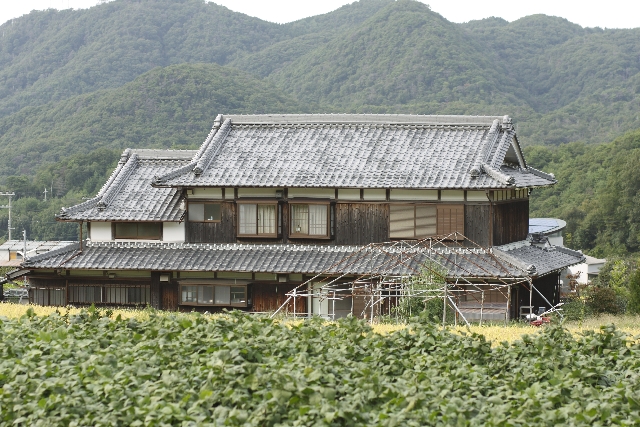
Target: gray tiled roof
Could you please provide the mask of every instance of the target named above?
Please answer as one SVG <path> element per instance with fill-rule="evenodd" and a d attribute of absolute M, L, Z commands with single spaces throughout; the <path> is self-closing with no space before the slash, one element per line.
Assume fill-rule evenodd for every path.
<path fill-rule="evenodd" d="M 150 186 L 154 176 L 166 173 L 188 164 L 196 151 L 164 150 L 125 150 L 117 168 L 97 196 L 88 201 L 76 206 L 62 210 L 58 217 L 63 220 L 116 221 L 120 220 L 135 221 L 180 221 L 184 215 L 185 211 L 181 203 L 181 195 L 178 189 L 172 188 L 157 188 Z"/>
<path fill-rule="evenodd" d="M 189 165 L 157 178 L 153 185 L 162 186 L 278 187 L 410 188 L 423 189 L 448 188 L 473 189 L 546 186 L 556 183 L 553 177 L 528 167 L 521 158 L 515 166 L 507 167 L 502 164 L 510 147 L 521 154 L 510 118 L 464 116 L 361 115 L 255 115 L 251 116 L 218 116 L 213 129 Z"/>
<path fill-rule="evenodd" d="M 527 266 L 534 266 L 534 275 L 545 275 L 562 269 L 568 266 L 584 262 L 585 256 L 580 252 L 559 246 L 552 246 L 540 247 L 532 244 L 528 241 L 521 241 L 501 246 L 495 247 L 493 251 L 497 253 L 501 252 L 505 253 L 510 257 L 514 257 Z"/>
<path fill-rule="evenodd" d="M 532 263 L 536 266 L 535 275 L 541 275 L 583 261 L 583 254 L 548 251 L 524 243 L 492 253 L 481 249 L 473 250 L 461 248 L 451 249 L 424 250 L 409 264 L 397 265 L 398 248 L 390 244 L 382 248 L 357 246 L 331 246 L 283 244 L 275 245 L 217 244 L 189 244 L 137 242 L 88 242 L 81 253 L 75 256 L 78 244 L 71 245 L 65 250 L 59 250 L 33 257 L 25 263 L 24 267 L 46 269 L 58 268 L 71 269 L 128 270 L 260 272 L 279 273 L 299 273 L 314 274 L 336 272 L 355 274 L 383 273 L 388 274 L 410 274 L 420 269 L 420 265 L 430 258 L 443 265 L 451 277 L 523 277 L 527 275 L 525 268 Z"/>

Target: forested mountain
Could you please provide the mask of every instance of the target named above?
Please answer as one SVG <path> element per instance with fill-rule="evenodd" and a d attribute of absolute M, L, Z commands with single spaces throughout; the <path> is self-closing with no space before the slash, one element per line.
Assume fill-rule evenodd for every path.
<path fill-rule="evenodd" d="M 596 225 L 607 208 L 602 201 L 582 204 L 581 196 L 591 201 L 605 191 L 633 191 L 610 183 L 606 176 L 633 146 L 619 141 L 598 146 L 640 126 L 640 30 L 607 30 L 581 27 L 559 18 L 536 14 L 513 22 L 492 18 L 461 24 L 451 23 L 419 1 L 408 0 L 361 0 L 325 14 L 286 24 L 266 22 L 202 0 L 113 0 L 85 10 L 37 11 L 0 25 L 0 186 L 16 190 L 23 203 L 36 203 L 47 182 L 54 187 L 54 202 L 24 210 L 24 227 L 37 220 L 28 213 L 51 209 L 61 203 L 72 204 L 96 190 L 93 182 L 102 180 L 124 146 L 196 148 L 206 135 L 217 113 L 297 112 L 363 112 L 433 114 L 509 114 L 514 118 L 521 143 L 528 146 L 535 165 L 555 173 L 561 179 L 558 188 L 543 191 L 533 206 L 534 213 L 568 218 L 575 247 L 637 251 L 633 238 Z M 81 161 L 97 169 L 92 179 L 72 164 Z M 566 162 L 601 162 L 587 167 L 589 179 L 579 175 L 584 168 Z M 34 237 L 51 238 L 50 230 L 33 225 Z M 610 150 L 615 146 L 622 157 L 614 161 Z M 625 222 L 636 215 L 630 207 Z"/>
<path fill-rule="evenodd" d="M 640 129 L 628 133 L 609 143 L 590 145 L 580 142 L 565 144 L 557 147 L 537 146 L 528 147 L 526 153 L 529 164 L 557 174 L 558 184 L 549 188 L 535 190 L 532 199 L 531 216 L 562 218 L 567 221 L 567 229 L 565 233 L 565 243 L 571 247 L 588 250 L 595 256 L 620 255 L 640 252 Z"/>
<path fill-rule="evenodd" d="M 15 114 L 0 119 L 0 175 L 33 174 L 39 165 L 60 160 L 72 153 L 88 153 L 97 148 L 109 148 L 121 150 L 127 147 L 166 148 L 197 148 L 208 133 L 216 114 L 220 112 L 240 114 L 304 112 L 307 108 L 285 95 L 271 84 L 240 71 L 213 64 L 181 64 L 152 70 L 119 88 L 101 90 L 36 107 L 28 107 Z"/>

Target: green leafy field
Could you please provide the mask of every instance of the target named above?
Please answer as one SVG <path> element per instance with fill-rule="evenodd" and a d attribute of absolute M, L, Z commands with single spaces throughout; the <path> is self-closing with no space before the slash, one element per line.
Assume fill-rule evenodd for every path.
<path fill-rule="evenodd" d="M 461 336 L 419 323 L 390 334 L 375 334 L 365 323 L 352 319 L 330 324 L 314 320 L 293 325 L 236 313 L 221 316 L 150 314 L 148 320 L 101 318 L 96 311 L 68 317 L 56 315 L 41 317 L 30 314 L 17 319 L 0 319 L 0 425 L 254 425 L 258 426 L 299 425 L 636 425 L 640 422 L 640 346 L 612 327 L 574 337 L 560 327 L 548 328 L 544 333 L 492 348 L 482 335 Z"/>

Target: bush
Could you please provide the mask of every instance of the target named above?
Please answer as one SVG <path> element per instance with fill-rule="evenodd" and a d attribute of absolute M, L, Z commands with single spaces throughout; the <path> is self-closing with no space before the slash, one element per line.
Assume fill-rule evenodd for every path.
<path fill-rule="evenodd" d="M 100 317 L 109 314 L 93 308 L 76 316 L 36 316 L 33 309 L 19 319 L 0 318 L 0 426 L 72 425 L 85 426 L 336 426 L 415 426 L 434 425 L 503 426 L 508 419 L 519 425 L 639 425 L 637 390 L 640 346 L 612 327 L 573 336 L 559 325 L 546 327 L 538 334 L 523 336 L 521 340 L 492 347 L 483 335 L 474 334 L 458 335 L 432 324 L 415 323 L 394 333 L 377 334 L 366 324 L 352 317 L 329 323 L 317 319 L 291 323 L 236 312 L 213 316 L 198 314 L 157 314 L 151 310 L 148 320 Z"/>
<path fill-rule="evenodd" d="M 586 289 L 586 306 L 594 315 L 605 314 L 620 314 L 625 310 L 621 306 L 623 302 L 619 298 L 614 289 L 607 287 L 601 287 L 596 286 Z"/>
<path fill-rule="evenodd" d="M 630 313 L 636 314 L 640 314 L 640 269 L 636 269 L 629 279 L 628 283 L 629 295 L 629 299 L 627 308 Z"/>
<path fill-rule="evenodd" d="M 562 312 L 564 316 L 565 320 L 576 321 L 581 321 L 585 319 L 590 313 L 590 309 L 582 298 L 578 297 L 573 297 L 566 300 L 564 305 L 562 307 Z"/>

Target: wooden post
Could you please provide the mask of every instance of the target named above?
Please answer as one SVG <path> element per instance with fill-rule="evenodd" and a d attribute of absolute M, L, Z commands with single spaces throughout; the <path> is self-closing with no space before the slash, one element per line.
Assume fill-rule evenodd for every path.
<path fill-rule="evenodd" d="M 505 317 L 505 327 L 507 324 L 507 322 L 510 316 L 511 298 L 511 284 L 509 284 L 508 287 L 507 306 L 507 311 Z"/>
<path fill-rule="evenodd" d="M 336 317 L 335 310 L 335 297 L 336 299 L 335 289 L 333 292 L 332 307 L 333 316 L 332 314 L 332 320 L 335 321 L 335 315 Z"/>
<path fill-rule="evenodd" d="M 447 297 L 448 297 L 447 290 L 447 284 L 445 281 L 444 288 L 443 308 L 443 312 L 442 325 L 444 329 L 446 322 L 446 317 Z"/>
<path fill-rule="evenodd" d="M 485 296 L 485 292 L 483 289 L 481 292 L 481 300 L 480 319 L 480 326 L 482 326 L 483 320 L 483 313 Z"/>
<path fill-rule="evenodd" d="M 373 324 L 374 312 L 374 299 L 375 295 L 374 291 L 373 284 L 371 284 L 371 311 L 370 324 Z"/>
<path fill-rule="evenodd" d="M 297 315 L 296 306 L 296 292 L 297 288 L 294 288 L 293 303 L 293 309 L 294 321 L 296 318 L 296 313 Z"/>

